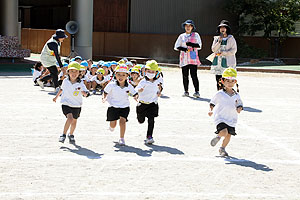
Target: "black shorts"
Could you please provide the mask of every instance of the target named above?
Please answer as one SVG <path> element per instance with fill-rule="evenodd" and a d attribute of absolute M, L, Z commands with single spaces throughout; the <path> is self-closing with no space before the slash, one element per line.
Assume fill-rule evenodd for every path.
<path fill-rule="evenodd" d="M 136 106 L 136 111 L 138 118 L 141 117 L 146 117 L 151 118 L 158 117 L 158 114 L 159 108 L 157 103 L 143 104 L 145 103 L 139 103 L 137 107 Z"/>
<path fill-rule="evenodd" d="M 128 117 L 130 110 L 130 108 L 129 107 L 123 108 L 108 107 L 107 114 L 107 121 L 112 121 L 119 120 L 121 116 L 122 117 L 126 119 L 126 121 L 128 121 L 127 117 Z"/>
<path fill-rule="evenodd" d="M 226 128 L 229 134 L 236 136 L 234 135 L 236 135 L 235 128 L 236 127 L 232 127 L 228 125 L 227 124 L 222 122 L 223 123 L 219 123 L 216 128 L 217 128 L 217 131 L 214 133 L 219 134 L 219 132 Z"/>
<path fill-rule="evenodd" d="M 74 108 L 76 107 L 71 107 L 66 105 L 62 105 L 62 110 L 64 115 L 67 117 L 67 114 L 72 113 L 74 119 L 78 119 L 80 117 L 81 107 L 77 108 L 78 107 Z"/>

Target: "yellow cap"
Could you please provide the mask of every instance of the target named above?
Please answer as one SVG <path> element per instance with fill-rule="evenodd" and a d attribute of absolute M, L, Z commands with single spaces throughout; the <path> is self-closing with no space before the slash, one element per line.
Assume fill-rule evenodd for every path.
<path fill-rule="evenodd" d="M 75 61 L 71 62 L 68 66 L 68 69 L 66 70 L 74 69 L 79 71 L 80 69 L 81 68 L 79 63 Z"/>
<path fill-rule="evenodd" d="M 81 65 L 80 66 L 80 71 L 85 71 L 86 70 L 85 66 Z"/>
<path fill-rule="evenodd" d="M 140 72 L 138 68 L 135 67 L 131 69 L 131 73 L 138 73 L 139 75 L 139 71 Z"/>
<path fill-rule="evenodd" d="M 121 65 L 126 63 L 122 58 L 119 62 L 118 60 L 118 65 Z"/>
<path fill-rule="evenodd" d="M 223 78 L 227 79 L 231 79 L 236 80 L 237 75 L 237 71 L 233 68 L 230 67 L 228 68 L 223 72 L 222 77 Z"/>
<path fill-rule="evenodd" d="M 105 74 L 105 70 L 102 68 L 100 68 L 97 70 L 97 74 L 101 74 L 104 75 Z"/>
<path fill-rule="evenodd" d="M 153 71 L 158 71 L 158 63 L 154 60 L 150 60 L 146 62 L 146 64 L 145 68 L 148 69 L 152 70 Z"/>

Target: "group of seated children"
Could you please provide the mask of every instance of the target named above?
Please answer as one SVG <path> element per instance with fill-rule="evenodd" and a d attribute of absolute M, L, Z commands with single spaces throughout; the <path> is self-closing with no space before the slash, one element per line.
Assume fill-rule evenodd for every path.
<path fill-rule="evenodd" d="M 113 61 L 108 62 L 100 61 L 95 65 L 91 59 L 83 60 L 81 56 L 77 56 L 69 60 L 64 60 L 62 69 L 58 67 L 58 82 L 60 87 L 65 78 L 69 76 L 67 70 L 69 62 L 75 61 L 80 64 L 80 71 L 79 75 L 81 79 L 85 85 L 87 89 L 95 95 L 98 93 L 102 96 L 104 89 L 109 82 L 115 80 L 115 70 L 118 65 L 126 65 L 129 71 L 128 82 L 134 87 L 136 87 L 145 75 L 145 65 L 137 64 L 137 60 L 132 60 L 128 61 L 127 58 L 122 58 L 119 62 Z M 32 70 L 34 84 L 40 86 L 43 90 L 45 86 L 52 86 L 50 72 L 46 68 L 42 66 L 41 62 L 37 62 Z M 163 87 L 163 76 L 159 67 L 159 71 L 156 75 L 156 79 L 160 79 L 161 87 Z"/>

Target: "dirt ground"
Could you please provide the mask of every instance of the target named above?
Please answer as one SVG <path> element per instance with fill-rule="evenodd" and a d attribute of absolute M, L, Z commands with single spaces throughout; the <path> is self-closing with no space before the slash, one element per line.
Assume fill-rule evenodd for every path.
<path fill-rule="evenodd" d="M 68 144 L 67 139 L 64 144 L 58 142 L 58 138 L 62 131 L 65 120 L 59 103 L 52 102 L 53 95 L 52 88 L 41 89 L 33 85 L 31 77 L 25 74 L 0 74 L 1 91 L 0 96 L 0 199 L 25 200 L 65 199 L 88 200 L 96 199 L 161 200 L 170 199 L 175 200 L 198 199 L 271 200 L 284 199 L 299 200 L 300 179 L 299 175 L 300 165 L 300 103 L 300 75 L 256 73 L 239 73 L 240 94 L 244 102 L 245 110 L 240 114 L 236 130 L 237 136 L 233 137 L 227 149 L 232 158 L 218 158 L 218 146 L 210 147 L 210 141 L 214 136 L 215 126 L 212 119 L 207 114 L 209 100 L 216 91 L 214 76 L 207 71 L 198 70 L 201 98 L 197 99 L 180 96 L 183 92 L 181 73 L 179 69 L 164 69 L 165 88 L 163 97 L 159 99 L 160 115 L 156 120 L 154 134 L 155 144 L 147 147 L 143 142 L 146 134 L 147 124 L 139 125 L 136 119 L 135 108 L 136 102 L 131 98 L 131 110 L 125 136 L 127 146 L 121 147 L 116 144 L 119 138 L 119 127 L 113 133 L 108 130 L 106 119 L 107 104 L 102 104 L 100 95 L 93 95 L 85 100 L 75 133 L 76 145 Z M 190 94 L 193 87 L 190 80 Z"/>

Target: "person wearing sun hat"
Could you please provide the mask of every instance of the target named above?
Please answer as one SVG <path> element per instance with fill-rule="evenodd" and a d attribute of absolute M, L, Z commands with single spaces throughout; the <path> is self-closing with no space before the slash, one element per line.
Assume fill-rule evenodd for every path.
<path fill-rule="evenodd" d="M 58 70 L 56 64 L 57 62 L 60 68 L 62 68 L 63 67 L 60 56 L 60 52 L 61 44 L 64 40 L 64 39 L 68 37 L 62 29 L 57 29 L 55 33 L 46 43 L 43 48 L 41 52 L 41 56 L 40 58 L 43 65 L 45 67 L 49 70 L 54 86 L 54 91 L 57 92 L 59 87 L 58 80 Z"/>
<path fill-rule="evenodd" d="M 138 122 L 141 124 L 145 122 L 145 118 L 148 118 L 148 127 L 146 137 L 145 144 L 150 144 L 154 143 L 153 134 L 155 120 L 155 117 L 158 117 L 159 106 L 158 105 L 158 98 L 161 94 L 163 88 L 161 86 L 160 82 L 157 78 L 156 76 L 158 72 L 159 68 L 157 62 L 154 60 L 150 60 L 146 62 L 145 71 L 145 75 L 144 79 L 141 80 L 135 89 L 138 93 L 138 100 L 139 102 L 136 109 L 137 117 Z"/>
<path fill-rule="evenodd" d="M 74 133 L 77 124 L 77 120 L 80 116 L 81 109 L 82 103 L 82 96 L 88 97 L 89 95 L 88 91 L 83 82 L 79 79 L 80 64 L 74 61 L 69 64 L 67 69 L 68 77 L 63 80 L 61 87 L 57 94 L 53 99 L 54 103 L 61 94 L 61 101 L 63 114 L 65 115 L 67 119 L 64 126 L 63 133 L 59 138 L 59 142 L 64 143 L 68 130 L 71 129 L 68 136 L 70 144 L 75 144 Z"/>
<path fill-rule="evenodd" d="M 231 30 L 230 23 L 226 20 L 222 20 L 218 26 L 217 27 L 217 36 L 214 36 L 214 39 L 211 48 L 215 56 L 212 61 L 211 70 L 212 73 L 215 74 L 217 85 L 217 90 L 218 90 L 222 89 L 221 78 L 222 78 L 222 74 L 226 68 L 231 67 L 235 69 L 236 67 L 236 59 L 235 55 L 237 51 L 237 46 L 236 41 L 232 34 L 231 35 Z"/>
<path fill-rule="evenodd" d="M 225 148 L 228 144 L 232 135 L 236 136 L 235 127 L 237 123 L 238 115 L 243 109 L 243 103 L 239 95 L 233 88 L 236 83 L 237 79 L 237 71 L 233 68 L 230 67 L 225 69 L 222 75 L 221 82 L 223 85 L 223 89 L 218 91 L 215 95 L 210 102 L 210 107 L 208 115 L 210 116 L 214 115 L 214 122 L 216 126 L 217 131 L 215 133 L 218 135 L 211 140 L 211 146 L 215 146 L 223 136 L 224 140 L 219 150 L 220 156 L 228 156 L 228 154 L 225 150 Z"/>
<path fill-rule="evenodd" d="M 191 73 L 191 75 L 193 83 L 195 89 L 195 93 L 192 95 L 197 98 L 201 97 L 200 96 L 199 91 L 199 81 L 197 75 L 197 67 L 201 64 L 198 55 L 198 50 L 202 49 L 202 44 L 200 36 L 195 30 L 196 28 L 193 20 L 188 19 L 190 20 L 186 20 L 182 25 L 182 28 L 185 29 L 185 33 L 180 34 L 176 41 L 174 46 L 174 50 L 179 51 L 180 51 L 180 59 L 179 66 L 181 67 L 182 71 L 183 82 L 184 90 L 184 96 L 189 96 L 188 88 L 189 86 L 189 73 Z"/>
<path fill-rule="evenodd" d="M 107 112 L 107 119 L 110 123 L 109 128 L 110 131 L 113 131 L 117 124 L 117 122 L 119 119 L 120 133 L 119 145 L 124 146 L 125 144 L 125 139 L 124 139 L 126 127 L 127 118 L 130 111 L 130 107 L 129 94 L 136 98 L 137 94 L 132 85 L 128 83 L 127 79 L 128 77 L 128 69 L 126 65 L 122 64 L 117 66 L 115 70 L 115 74 L 116 80 L 114 81 L 110 81 L 104 89 L 104 94 L 102 99 L 103 103 L 107 101 L 109 105 Z"/>

